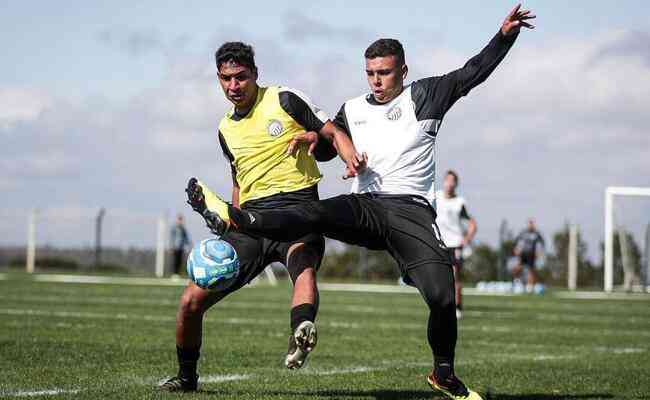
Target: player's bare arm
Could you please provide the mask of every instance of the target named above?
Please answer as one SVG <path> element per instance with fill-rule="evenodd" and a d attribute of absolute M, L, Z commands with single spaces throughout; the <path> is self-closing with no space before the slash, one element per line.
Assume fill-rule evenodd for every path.
<path fill-rule="evenodd" d="M 345 178 L 357 176 L 365 167 L 367 160 L 367 156 L 358 153 L 352 142 L 347 134 L 330 121 L 327 121 L 319 133 L 311 131 L 296 135 L 290 143 L 287 150 L 288 154 L 295 154 L 300 144 L 308 146 L 308 152 L 311 156 L 317 146 L 321 136 L 330 142 L 346 165 L 346 171 Z"/>
<path fill-rule="evenodd" d="M 232 195 L 232 203 L 233 207 L 240 208 L 239 199 L 239 193 L 240 189 L 236 181 L 233 182 Z"/>
<path fill-rule="evenodd" d="M 465 236 L 463 240 L 463 245 L 467 245 L 472 242 L 473 238 L 475 237 L 477 230 L 477 224 L 475 219 L 474 218 L 470 218 L 468 222 L 466 235 Z"/>

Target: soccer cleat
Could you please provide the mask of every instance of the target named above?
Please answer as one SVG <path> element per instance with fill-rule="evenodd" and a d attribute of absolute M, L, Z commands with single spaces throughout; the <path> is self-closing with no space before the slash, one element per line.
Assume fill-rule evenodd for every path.
<path fill-rule="evenodd" d="M 221 236 L 227 232 L 230 225 L 229 209 L 229 205 L 212 192 L 205 184 L 193 177 L 189 181 L 185 190 L 188 198 L 187 203 L 197 212 L 203 217 L 206 222 L 208 228 L 217 236 Z"/>
<path fill-rule="evenodd" d="M 452 375 L 443 382 L 438 382 L 433 371 L 427 377 L 427 381 L 431 388 L 441 392 L 451 399 L 458 400 L 483 400 L 483 398 L 476 392 L 469 389 L 454 375 Z"/>
<path fill-rule="evenodd" d="M 195 376 L 194 379 L 186 378 L 180 376 L 176 376 L 169 379 L 159 386 L 160 391 L 173 392 L 189 392 L 196 391 L 198 387 L 198 376 Z"/>
<path fill-rule="evenodd" d="M 456 308 L 456 316 L 457 320 L 458 320 L 462 319 L 463 315 L 462 310 L 458 308 Z"/>
<path fill-rule="evenodd" d="M 299 369 L 305 365 L 307 357 L 317 344 L 317 332 L 315 324 L 310 321 L 303 321 L 296 329 L 293 335 L 289 336 L 289 345 L 288 352 L 285 359 L 285 366 L 289 369 Z"/>

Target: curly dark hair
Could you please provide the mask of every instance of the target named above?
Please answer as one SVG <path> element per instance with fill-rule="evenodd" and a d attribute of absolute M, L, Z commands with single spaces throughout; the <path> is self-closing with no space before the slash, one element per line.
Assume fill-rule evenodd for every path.
<path fill-rule="evenodd" d="M 365 58 L 370 59 L 380 57 L 392 56 L 396 56 L 398 63 L 402 66 L 405 62 L 405 57 L 404 50 L 402 44 L 398 40 L 394 39 L 389 39 L 383 38 L 377 40 L 370 45 L 365 52 Z"/>
<path fill-rule="evenodd" d="M 248 68 L 255 72 L 256 68 L 253 47 L 241 42 L 226 42 L 215 52 L 215 59 L 218 70 L 225 63 L 232 61 L 240 65 Z"/>

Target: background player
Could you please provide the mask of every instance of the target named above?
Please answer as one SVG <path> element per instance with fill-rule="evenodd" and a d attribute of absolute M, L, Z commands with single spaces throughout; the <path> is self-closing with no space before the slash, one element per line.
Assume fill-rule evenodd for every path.
<path fill-rule="evenodd" d="M 466 387 L 454 373 L 454 363 L 457 329 L 455 310 L 453 273 L 448 252 L 440 240 L 430 199 L 435 196 L 435 140 L 443 117 L 455 102 L 485 80 L 507 54 L 522 26 L 532 28 L 526 21 L 535 17 L 518 6 L 513 9 L 489 44 L 463 67 L 444 76 L 422 79 L 408 86 L 403 85 L 408 72 L 402 45 L 395 39 L 378 39 L 365 51 L 367 80 L 372 93 L 347 101 L 337 115 L 336 123 L 351 135 L 357 149 L 367 155 L 367 166 L 355 179 L 352 189 L 354 193 L 320 201 L 314 201 L 281 210 L 250 211 L 237 209 L 227 204 L 194 178 L 187 184 L 188 201 L 194 210 L 202 214 L 210 228 L 218 235 L 230 231 L 247 232 L 276 240 L 292 240 L 309 232 L 318 232 L 335 239 L 373 249 L 387 250 L 397 262 L 405 281 L 416 286 L 430 309 L 427 332 L 428 339 L 434 358 L 434 368 L 426 379 L 431 386 L 453 399 L 481 399 L 480 395 Z M 340 144 L 336 147 L 344 160 L 350 160 L 349 155 L 340 153 L 344 148 Z M 348 170 L 350 176 L 357 171 Z"/>
<path fill-rule="evenodd" d="M 177 278 L 179 277 L 185 260 L 185 252 L 188 247 L 191 246 L 191 241 L 183 220 L 183 215 L 178 214 L 176 221 L 170 232 L 170 239 L 173 255 L 173 273 L 172 277 Z"/>
<path fill-rule="evenodd" d="M 513 279 L 519 278 L 524 271 L 527 273 L 527 282 L 526 289 L 528 293 L 533 292 L 535 284 L 539 281 L 536 269 L 538 260 L 543 256 L 545 243 L 543 238 L 536 228 L 534 219 L 530 218 L 527 223 L 527 227 L 515 238 L 514 247 L 514 254 L 518 259 L 518 263 L 512 269 Z"/>
<path fill-rule="evenodd" d="M 219 141 L 225 156 L 230 160 L 233 184 L 232 195 L 232 206 L 246 210 L 278 209 L 318 199 L 317 185 L 321 178 L 314 156 L 320 160 L 328 160 L 336 156 L 336 151 L 328 141 L 319 141 L 317 132 L 322 132 L 330 137 L 337 135 L 352 148 L 349 138 L 342 132 L 337 132 L 332 122 L 300 92 L 282 87 L 260 87 L 257 83 L 258 74 L 252 47 L 239 42 L 223 44 L 215 54 L 219 80 L 226 97 L 235 106 L 219 123 Z M 197 389 L 197 365 L 202 338 L 202 322 L 204 313 L 228 294 L 239 289 L 257 276 L 269 264 L 276 261 L 285 264 L 294 285 L 291 313 L 291 334 L 285 363 L 288 368 L 300 368 L 318 340 L 314 323 L 318 306 L 318 293 L 316 285 L 316 270 L 320 264 L 324 249 L 324 241 L 321 235 L 308 232 L 285 242 L 264 239 L 241 232 L 232 231 L 221 238 L 235 247 L 240 259 L 240 272 L 237 280 L 227 291 L 209 292 L 190 282 L 181 297 L 176 326 L 176 339 L 179 368 L 178 375 L 165 382 L 160 388 L 170 391 L 191 391 Z M 356 169 L 352 163 L 347 168 Z"/>
<path fill-rule="evenodd" d="M 436 222 L 440 230 L 441 236 L 443 241 L 449 250 L 452 258 L 455 286 L 456 315 L 458 319 L 462 318 L 462 292 L 461 271 L 463 264 L 463 251 L 464 247 L 470 244 L 476 234 L 477 226 L 475 219 L 469 215 L 464 198 L 457 195 L 456 191 L 459 181 L 457 173 L 450 169 L 445 175 L 443 182 L 443 190 L 436 192 L 435 204 L 436 206 Z M 464 220 L 467 224 L 467 228 L 464 227 Z"/>

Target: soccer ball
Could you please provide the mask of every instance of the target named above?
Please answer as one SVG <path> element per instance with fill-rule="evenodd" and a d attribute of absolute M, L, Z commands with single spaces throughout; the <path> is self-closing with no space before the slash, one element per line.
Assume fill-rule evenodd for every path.
<path fill-rule="evenodd" d="M 234 248 L 228 243 L 222 240 L 212 238 L 203 240 L 194 246 L 187 259 L 187 273 L 191 280 L 198 286 L 204 289 L 213 291 L 224 290 L 231 286 L 235 281 L 239 273 L 240 262 L 237 254 Z"/>

